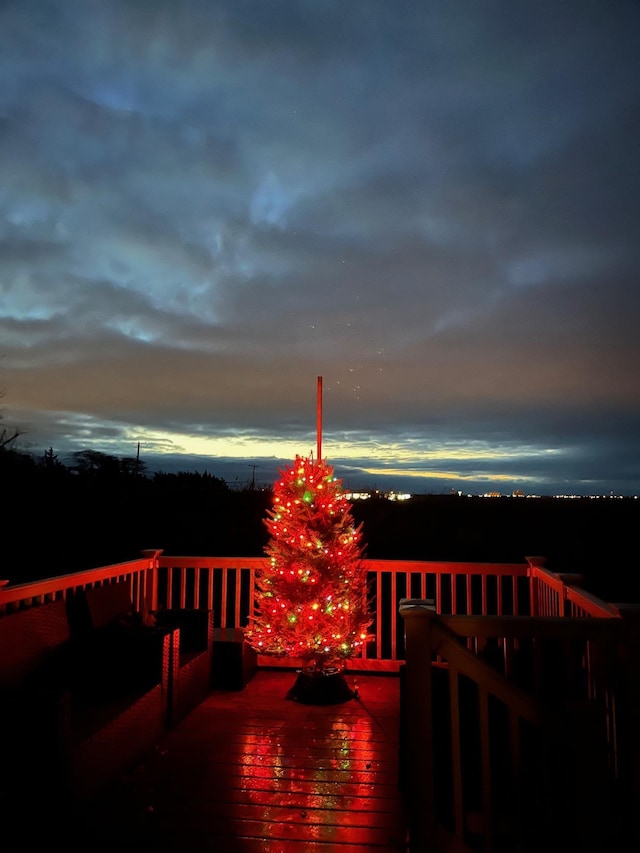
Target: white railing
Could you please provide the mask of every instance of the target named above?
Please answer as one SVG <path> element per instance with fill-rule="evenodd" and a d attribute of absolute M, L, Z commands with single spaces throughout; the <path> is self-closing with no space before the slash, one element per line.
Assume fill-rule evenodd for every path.
<path fill-rule="evenodd" d="M 615 609 L 568 582 L 566 577 L 545 570 L 539 558 L 528 558 L 527 562 L 514 564 L 393 560 L 363 560 L 368 576 L 369 599 L 373 620 L 370 641 L 353 665 L 367 670 L 397 671 L 405 658 L 405 627 L 398 615 L 401 599 L 430 599 L 437 614 L 464 616 L 474 615 L 519 616 L 539 615 L 608 617 L 615 614 Z M 204 608 L 212 610 L 216 627 L 242 628 L 246 626 L 255 606 L 255 577 L 265 560 L 259 557 L 219 557 L 167 556 L 160 550 L 147 550 L 140 559 L 0 589 L 0 612 L 67 596 L 75 590 L 123 580 L 130 580 L 134 605 L 139 610 L 154 611 L 161 607 Z M 267 664 L 268 660 L 261 656 L 260 663 Z"/>
<path fill-rule="evenodd" d="M 634 721 L 638 713 L 637 631 L 620 610 L 590 597 L 568 607 L 569 616 L 439 615 L 428 601 L 404 600 L 399 608 L 406 630 L 406 668 L 403 674 L 402 709 L 404 739 L 401 757 L 414 850 L 428 849 L 427 842 L 444 831 L 458 850 L 540 850 L 553 837 L 565 849 L 595 849 L 588 845 L 623 836 L 638 785 L 640 755 Z M 531 576 L 546 610 L 562 611 L 577 593 L 559 586 L 553 575 L 545 586 L 545 572 L 537 567 Z"/>
<path fill-rule="evenodd" d="M 435 601 L 439 613 L 518 613 L 529 606 L 529 564 L 461 563 L 363 560 L 368 576 L 368 595 L 373 621 L 371 631 L 372 640 L 350 666 L 372 671 L 396 671 L 404 660 L 404 626 L 398 615 L 399 601 L 408 596 L 429 597 Z M 151 555 L 156 569 L 150 610 L 160 607 L 206 607 L 213 610 L 216 627 L 246 627 L 255 604 L 255 575 L 265 563 L 263 558 L 226 558 L 165 556 L 158 550 Z M 290 660 L 282 665 L 298 666 L 300 661 Z M 270 660 L 260 655 L 260 664 L 267 665 Z"/>
<path fill-rule="evenodd" d="M 523 741 L 539 743 L 548 768 L 562 769 L 560 758 L 567 750 L 589 770 L 576 777 L 586 806 L 581 835 L 601 828 L 614 792 L 622 811 L 639 799 L 640 738 L 634 722 L 640 707 L 638 612 L 605 603 L 580 588 L 578 575 L 559 575 L 545 569 L 541 558 L 527 558 L 526 563 L 514 564 L 366 560 L 374 639 L 349 666 L 362 671 L 400 672 L 403 684 L 403 773 L 412 824 L 412 850 L 430 849 L 442 826 L 461 845 L 487 853 L 499 849 L 528 850 L 527 843 L 515 826 L 543 827 L 548 816 L 562 810 L 548 798 L 537 801 L 531 792 L 535 777 Z M 71 596 L 78 590 L 124 581 L 130 582 L 133 604 L 139 612 L 169 607 L 212 609 L 216 627 L 245 628 L 255 606 L 255 580 L 265 558 L 168 556 L 160 550 L 149 550 L 136 560 L 0 588 L 0 618 L 16 610 Z M 463 732 L 469 689 L 473 698 L 477 780 L 470 789 L 465 773 L 468 729 Z M 508 757 L 507 764 L 496 769 L 496 730 Z M 446 698 L 444 719 L 433 702 L 437 691 Z M 434 727 L 439 721 L 449 733 L 444 748 Z M 505 789 L 511 806 L 506 810 L 496 805 Z M 444 780 L 436 775 L 445 755 Z M 513 831 L 505 849 L 505 825 Z M 444 752 L 434 753 L 436 735 Z M 297 661 L 279 661 L 279 665 L 299 666 Z M 260 666 L 272 663 L 269 658 L 259 657 Z M 635 634 L 624 629 L 635 625 Z"/>

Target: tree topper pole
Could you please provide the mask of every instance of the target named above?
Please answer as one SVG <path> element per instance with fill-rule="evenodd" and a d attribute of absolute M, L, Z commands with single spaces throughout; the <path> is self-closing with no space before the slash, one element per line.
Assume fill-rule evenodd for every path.
<path fill-rule="evenodd" d="M 322 377 L 318 375 L 317 382 L 317 458 L 318 464 L 322 459 L 322 381 Z"/>

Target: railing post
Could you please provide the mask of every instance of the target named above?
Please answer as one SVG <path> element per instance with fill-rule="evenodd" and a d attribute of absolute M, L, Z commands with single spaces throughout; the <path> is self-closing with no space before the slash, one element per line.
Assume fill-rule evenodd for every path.
<path fill-rule="evenodd" d="M 141 551 L 142 556 L 149 559 L 149 565 L 146 573 L 144 595 L 144 609 L 149 613 L 156 611 L 158 607 L 158 576 L 159 558 L 162 554 L 164 549 L 147 549 Z"/>
<path fill-rule="evenodd" d="M 432 661 L 431 634 L 431 620 L 435 614 L 435 609 L 432 601 L 423 599 L 401 599 L 399 609 L 405 625 L 405 672 L 401 702 L 401 756 L 403 775 L 402 783 L 405 794 L 409 819 L 410 851 L 423 851 L 434 848 L 436 823 L 432 715 L 432 688 L 431 665 Z"/>
<path fill-rule="evenodd" d="M 525 558 L 529 566 L 528 570 L 530 598 L 530 615 L 533 616 L 539 615 L 539 581 L 535 570 L 538 568 L 543 568 L 546 562 L 546 558 L 539 556 L 528 557 Z"/>

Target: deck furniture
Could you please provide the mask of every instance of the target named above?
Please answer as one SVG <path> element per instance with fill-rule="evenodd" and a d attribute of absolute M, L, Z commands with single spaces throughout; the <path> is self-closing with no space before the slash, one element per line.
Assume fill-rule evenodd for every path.
<path fill-rule="evenodd" d="M 170 667 L 171 643 L 179 641 L 179 632 L 144 625 L 133 607 L 129 583 L 119 582 L 76 592 L 68 601 L 70 635 L 63 675 L 68 692 L 69 710 L 67 735 L 73 793 L 82 797 L 130 766 L 142 754 L 153 746 L 169 723 Z"/>
<path fill-rule="evenodd" d="M 257 653 L 246 643 L 243 630 L 238 628 L 216 628 L 214 632 L 213 649 L 213 686 L 223 689 L 241 691 L 253 677 L 257 668 Z"/>
<path fill-rule="evenodd" d="M 126 770 L 155 743 L 168 726 L 169 668 L 171 643 L 179 641 L 179 632 L 147 627 L 135 619 L 126 582 L 77 591 L 67 598 L 43 603 L 5 615 L 0 620 L 0 723 L 3 742 L 2 803 L 8 810 L 35 809 L 44 813 L 59 812 L 95 793 L 98 788 Z"/>
<path fill-rule="evenodd" d="M 208 609 L 169 609 L 163 608 L 152 614 L 156 626 L 166 629 L 179 629 L 179 635 L 174 634 L 171 647 L 170 670 L 169 725 L 173 726 L 206 698 L 212 687 L 212 663 L 214 628 L 213 611 Z"/>

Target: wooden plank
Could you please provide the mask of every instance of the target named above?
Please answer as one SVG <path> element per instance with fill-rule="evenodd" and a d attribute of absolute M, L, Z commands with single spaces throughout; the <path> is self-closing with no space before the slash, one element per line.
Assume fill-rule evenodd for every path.
<path fill-rule="evenodd" d="M 155 750 L 124 779 L 102 796 L 83 817 L 81 826 L 91 826 L 92 837 L 116 842 L 121 835 L 134 848 L 158 851 L 198 850 L 305 853 L 355 853 L 364 849 L 387 853 L 406 851 L 406 829 L 402 798 L 398 783 L 399 679 L 396 675 L 357 675 L 358 697 L 333 706 L 310 706 L 286 699 L 296 675 L 289 671 L 261 670 L 242 692 L 215 691 L 160 742 Z"/>

